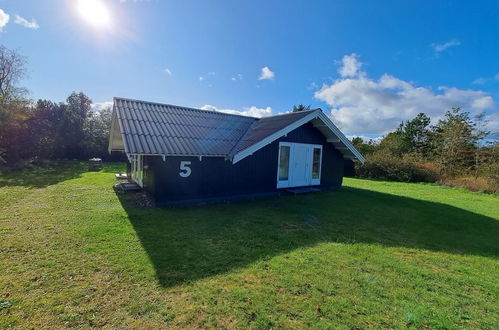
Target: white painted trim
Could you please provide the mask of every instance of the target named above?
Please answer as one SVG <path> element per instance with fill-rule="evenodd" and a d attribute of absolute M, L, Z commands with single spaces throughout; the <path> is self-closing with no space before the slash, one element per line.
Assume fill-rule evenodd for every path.
<path fill-rule="evenodd" d="M 132 155 L 131 168 L 131 179 L 141 187 L 143 187 L 143 156 L 141 155 Z"/>
<path fill-rule="evenodd" d="M 291 171 L 292 169 L 290 165 L 292 162 L 292 158 L 291 160 L 292 154 L 291 150 L 292 148 L 292 143 L 284 142 L 280 142 L 279 145 L 278 153 L 277 174 L 277 188 L 282 188 L 289 187 L 289 183 L 291 176 Z M 279 174 L 280 156 L 281 146 L 289 147 L 290 149 L 288 161 L 288 180 L 279 180 Z"/>
<path fill-rule="evenodd" d="M 113 105 L 112 117 L 110 131 L 110 135 L 108 145 L 108 152 L 110 153 L 113 151 L 126 151 L 124 140 L 124 137 L 122 133 L 121 125 L 117 117 L 117 115 L 116 111 Z M 115 140 L 114 136 L 115 137 L 116 126 L 120 127 L 119 128 L 119 133 L 121 140 L 122 138 L 123 145 L 123 149 L 119 149 L 114 147 L 115 146 L 111 143 Z"/>
<path fill-rule="evenodd" d="M 312 152 L 311 175 L 311 181 L 312 185 L 320 185 L 322 172 L 322 168 L 323 150 L 323 146 L 321 145 L 312 145 Z M 313 153 L 314 149 L 320 149 L 319 168 L 319 178 L 317 179 L 315 179 L 312 177 L 313 173 Z"/>
<path fill-rule="evenodd" d="M 125 152 L 128 152 L 129 150 L 128 146 L 127 141 L 125 138 L 124 128 L 123 127 L 122 122 L 118 116 L 118 111 L 116 110 L 115 112 L 115 106 L 113 103 L 113 111 L 115 114 L 117 119 L 118 125 L 119 123 L 120 133 L 121 135 L 123 140 L 123 144 Z"/>
<path fill-rule="evenodd" d="M 318 117 L 318 115 L 323 111 L 317 110 L 311 112 L 311 113 L 299 120 L 294 122 L 286 127 L 269 136 L 234 155 L 232 162 L 234 164 L 245 158 L 279 138 L 310 121 Z"/>
<path fill-rule="evenodd" d="M 328 127 L 341 141 L 352 153 L 361 163 L 365 163 L 365 158 L 359 153 L 349 140 L 345 136 L 336 126 L 329 118 L 327 115 L 325 115 L 322 111 L 319 115 L 319 117 L 324 123 L 328 125 Z"/>
<path fill-rule="evenodd" d="M 108 143 L 108 153 L 111 154 L 112 148 L 111 143 L 113 140 L 113 133 L 115 124 L 115 120 L 114 111 L 113 111 L 111 124 L 110 131 L 110 135 Z"/>

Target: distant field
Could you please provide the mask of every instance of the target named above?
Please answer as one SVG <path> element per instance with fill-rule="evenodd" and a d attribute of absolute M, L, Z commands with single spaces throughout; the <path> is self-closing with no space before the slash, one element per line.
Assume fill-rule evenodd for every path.
<path fill-rule="evenodd" d="M 0 327 L 33 328 L 85 327 L 136 328 L 308 328 L 497 328 L 499 324 L 499 196 L 429 185 L 346 179 L 342 190 L 297 197 L 285 197 L 174 209 L 140 209 L 126 197 L 113 192 L 114 173 L 122 170 L 121 165 L 107 165 L 102 172 L 87 172 L 83 164 L 67 163 L 57 167 L 0 175 Z"/>

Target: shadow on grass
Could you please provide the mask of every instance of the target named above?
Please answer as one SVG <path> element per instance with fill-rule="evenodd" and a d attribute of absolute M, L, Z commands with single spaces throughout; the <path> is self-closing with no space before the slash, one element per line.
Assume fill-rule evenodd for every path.
<path fill-rule="evenodd" d="M 82 173 L 88 171 L 88 166 L 85 162 L 71 161 L 65 161 L 63 162 L 54 162 L 49 165 L 35 167 L 30 169 L 2 171 L 0 177 L 0 187 L 7 186 L 22 186 L 32 188 L 43 188 L 64 181 L 80 177 Z"/>
<path fill-rule="evenodd" d="M 223 273 L 250 263 L 321 242 L 358 243 L 374 243 L 389 247 L 404 247 L 446 252 L 456 254 L 470 254 L 498 258 L 499 221 L 495 219 L 443 204 L 424 201 L 366 190 L 346 187 L 334 192 L 325 192 L 301 197 L 285 197 L 174 209 L 145 209 L 134 206 L 129 195 L 119 194 L 120 201 L 128 214 L 130 220 L 154 266 L 159 283 L 167 287 Z"/>
<path fill-rule="evenodd" d="M 88 163 L 84 161 L 54 161 L 47 165 L 35 167 L 30 169 L 16 170 L 4 170 L 0 172 L 0 188 L 4 186 L 22 186 L 30 188 L 43 188 L 64 181 L 81 177 L 83 173 L 88 172 Z M 101 172 L 108 173 L 121 173 L 126 169 L 126 165 L 122 162 L 118 162 L 114 163 L 105 163 Z"/>

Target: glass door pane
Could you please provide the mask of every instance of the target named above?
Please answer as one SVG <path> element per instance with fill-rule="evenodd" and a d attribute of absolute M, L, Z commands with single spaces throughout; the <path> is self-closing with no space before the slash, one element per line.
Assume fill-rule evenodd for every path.
<path fill-rule="evenodd" d="M 289 179 L 289 168 L 290 150 L 290 146 L 280 146 L 279 168 L 278 180 L 281 181 L 288 181 Z"/>
<path fill-rule="evenodd" d="M 312 179 L 320 179 L 321 152 L 321 148 L 314 148 L 313 151 L 313 155 L 312 174 Z"/>

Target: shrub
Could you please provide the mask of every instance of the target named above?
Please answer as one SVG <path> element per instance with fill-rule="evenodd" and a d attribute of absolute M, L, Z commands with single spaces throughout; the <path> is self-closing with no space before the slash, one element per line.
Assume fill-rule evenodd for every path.
<path fill-rule="evenodd" d="M 438 170 L 435 164 L 421 162 L 417 156 L 411 155 L 402 157 L 398 157 L 386 152 L 379 152 L 366 156 L 366 162 L 363 164 L 356 164 L 356 175 L 363 178 L 369 178 L 408 182 L 435 182 L 439 179 Z"/>
<path fill-rule="evenodd" d="M 471 191 L 478 191 L 488 193 L 499 193 L 499 179 L 485 176 L 475 176 L 469 175 L 467 176 L 460 176 L 454 177 L 444 178 L 438 183 L 445 185 L 453 187 L 461 187 L 467 189 Z"/>

